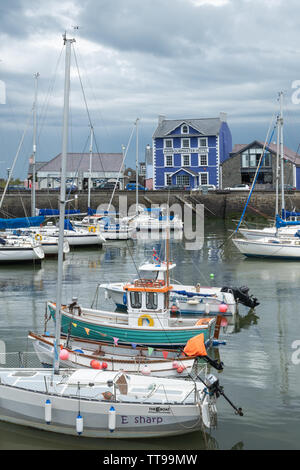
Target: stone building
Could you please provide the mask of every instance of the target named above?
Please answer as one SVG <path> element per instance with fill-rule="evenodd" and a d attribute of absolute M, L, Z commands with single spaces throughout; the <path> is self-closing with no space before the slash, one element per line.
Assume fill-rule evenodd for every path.
<path fill-rule="evenodd" d="M 246 184 L 251 185 L 254 179 L 260 159 L 263 153 L 264 143 L 260 141 L 254 141 L 249 144 L 238 144 L 234 145 L 233 149 L 228 159 L 222 162 L 220 166 L 220 170 L 221 188 L 231 187 L 237 184 Z M 258 188 L 265 189 L 275 189 L 276 177 L 277 145 L 273 143 L 267 146 L 264 152 L 264 157 L 258 175 L 256 184 Z M 285 184 L 300 190 L 300 155 L 284 146 L 284 180 Z"/>

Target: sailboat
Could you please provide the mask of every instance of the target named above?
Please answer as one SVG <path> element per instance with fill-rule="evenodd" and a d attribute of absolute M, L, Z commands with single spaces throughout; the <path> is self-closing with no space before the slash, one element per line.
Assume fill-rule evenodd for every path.
<path fill-rule="evenodd" d="M 282 202 L 281 215 L 286 217 L 284 191 L 284 162 L 283 139 L 282 94 L 280 91 L 280 113 L 277 119 L 277 150 L 276 173 L 276 196 L 275 223 L 273 227 L 268 227 L 261 229 L 243 229 L 239 228 L 239 232 L 246 238 L 233 238 L 232 241 L 241 253 L 248 257 L 264 257 L 278 259 L 300 259 L 300 231 L 299 229 L 300 221 L 287 221 L 282 219 L 279 214 L 278 201 L 279 177 L 279 148 L 280 146 L 281 174 L 281 196 Z"/>
<path fill-rule="evenodd" d="M 0 420 L 16 424 L 68 435 L 80 435 L 91 437 L 125 438 L 169 436 L 188 433 L 215 425 L 217 416 L 216 401 L 222 390 L 217 379 L 211 373 L 199 382 L 127 374 L 122 371 L 112 372 L 95 369 L 60 369 L 60 349 L 63 259 L 66 159 L 67 151 L 71 45 L 74 40 L 68 38 L 64 34 L 64 43 L 66 47 L 65 72 L 64 113 L 61 178 L 58 267 L 57 280 L 55 339 L 54 345 L 55 349 L 53 369 L 0 368 Z"/>

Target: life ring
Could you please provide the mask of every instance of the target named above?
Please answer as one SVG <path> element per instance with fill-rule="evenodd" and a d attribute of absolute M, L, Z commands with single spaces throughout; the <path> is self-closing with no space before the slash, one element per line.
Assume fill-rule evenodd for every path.
<path fill-rule="evenodd" d="M 141 315 L 138 319 L 138 326 L 142 326 L 143 322 L 143 319 L 146 319 L 148 322 L 150 327 L 154 326 L 154 321 L 152 317 L 150 315 L 144 314 L 145 315 Z"/>
<path fill-rule="evenodd" d="M 90 226 L 89 228 L 88 226 L 88 231 L 91 232 L 95 233 L 96 231 L 96 227 L 94 226 Z"/>
<path fill-rule="evenodd" d="M 201 318 L 203 319 L 199 319 L 196 323 L 195 325 L 197 326 L 209 324 L 209 323 L 211 320 L 211 318 Z"/>
<path fill-rule="evenodd" d="M 42 235 L 37 233 L 35 236 L 35 240 L 38 241 L 42 241 Z"/>

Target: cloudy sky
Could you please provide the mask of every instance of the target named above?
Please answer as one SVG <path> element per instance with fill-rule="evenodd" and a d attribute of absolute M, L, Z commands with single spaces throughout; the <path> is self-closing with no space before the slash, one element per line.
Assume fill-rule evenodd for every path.
<path fill-rule="evenodd" d="M 64 64 L 63 32 L 76 39 L 72 52 L 70 134 L 69 151 L 77 152 L 88 151 L 89 122 L 81 85 L 95 132 L 94 151 L 118 152 L 128 144 L 136 118 L 140 119 L 138 128 L 140 156 L 142 160 L 146 144 L 150 144 L 160 113 L 170 119 L 187 118 L 217 117 L 220 112 L 226 112 L 234 143 L 248 143 L 255 139 L 265 140 L 269 127 L 273 128 L 275 116 L 279 109 L 278 92 L 283 90 L 284 138 L 285 144 L 296 151 L 300 142 L 300 33 L 299 25 L 300 3 L 296 0 L 79 0 L 2 0 L 0 6 L 0 108 L 1 118 L 0 139 L 0 177 L 5 177 L 7 168 L 11 166 L 23 133 L 27 129 L 16 168 L 15 177 L 25 177 L 32 148 L 32 106 L 34 98 L 34 74 L 39 71 L 38 88 L 38 138 L 37 161 L 48 161 L 61 151 L 61 140 Z M 133 135 L 125 166 L 133 166 L 135 161 L 135 138 Z"/>

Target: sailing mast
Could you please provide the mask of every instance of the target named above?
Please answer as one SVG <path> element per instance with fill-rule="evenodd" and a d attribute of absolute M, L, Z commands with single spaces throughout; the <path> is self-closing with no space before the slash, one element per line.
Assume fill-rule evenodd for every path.
<path fill-rule="evenodd" d="M 280 116 L 279 120 L 280 130 L 280 149 L 281 169 L 281 209 L 282 209 L 281 213 L 281 217 L 283 217 L 285 207 L 284 186 L 284 160 L 283 139 L 283 123 L 282 106 L 282 102 L 283 92 L 279 92 L 280 100 Z"/>
<path fill-rule="evenodd" d="M 92 165 L 92 161 L 93 143 L 93 127 L 91 124 L 90 141 L 90 149 L 89 151 L 90 155 L 89 166 L 89 170 L 88 189 L 88 208 L 92 207 L 91 206 L 90 204 L 91 202 L 91 181 Z"/>
<path fill-rule="evenodd" d="M 61 314 L 62 292 L 63 268 L 63 255 L 64 233 L 65 208 L 66 204 L 66 161 L 67 157 L 68 135 L 69 107 L 70 79 L 71 44 L 76 41 L 73 39 L 66 39 L 66 32 L 63 36 L 64 44 L 66 46 L 65 65 L 64 101 L 63 124 L 62 154 L 61 161 L 61 182 L 59 208 L 59 231 L 58 254 L 57 292 L 56 293 L 56 311 L 55 334 L 54 374 L 59 372 L 59 352 L 61 329 Z"/>
<path fill-rule="evenodd" d="M 36 177 L 36 141 L 37 119 L 37 103 L 38 83 L 38 79 L 40 75 L 38 72 L 34 74 L 35 82 L 35 91 L 33 109 L 33 142 L 32 165 L 32 176 L 31 199 L 31 214 L 33 218 L 36 214 L 36 191 L 35 187 Z"/>
<path fill-rule="evenodd" d="M 138 215 L 138 186 L 139 182 L 138 177 L 138 140 L 138 124 L 139 118 L 137 118 L 135 123 L 136 127 L 136 215 Z"/>

